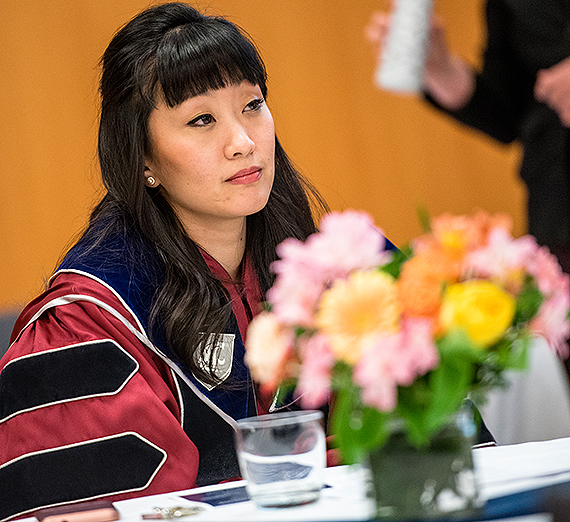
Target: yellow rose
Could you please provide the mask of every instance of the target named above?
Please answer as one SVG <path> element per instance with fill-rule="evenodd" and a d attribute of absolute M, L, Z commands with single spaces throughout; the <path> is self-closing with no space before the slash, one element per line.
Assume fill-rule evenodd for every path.
<path fill-rule="evenodd" d="M 355 364 L 369 347 L 372 339 L 382 333 L 388 334 L 395 333 L 399 327 L 400 307 L 397 290 L 393 277 L 379 270 L 354 272 L 347 280 L 337 279 L 331 287 L 323 293 L 316 319 L 318 328 L 328 337 L 332 351 L 337 358 L 349 364 Z"/>
<path fill-rule="evenodd" d="M 475 280 L 451 285 L 446 289 L 440 313 L 440 324 L 445 332 L 455 329 L 460 329 L 464 331 L 472 342 L 481 347 L 487 347 L 495 343 L 512 323 L 516 305 L 514 298 L 489 281 L 481 280 Z"/>

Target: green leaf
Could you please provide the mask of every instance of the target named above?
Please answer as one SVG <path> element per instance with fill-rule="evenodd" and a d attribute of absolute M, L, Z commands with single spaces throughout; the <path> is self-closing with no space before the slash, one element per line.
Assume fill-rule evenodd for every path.
<path fill-rule="evenodd" d="M 359 441 L 359 439 L 353 436 L 355 422 L 357 422 L 353 415 L 355 403 L 354 390 L 344 388 L 339 390 L 336 396 L 332 420 L 332 431 L 335 437 L 335 444 L 339 447 L 344 463 L 351 464 L 359 462 L 363 457 L 365 452 Z"/>
<path fill-rule="evenodd" d="M 284 404 L 288 401 L 287 397 L 293 392 L 296 384 L 296 379 L 288 379 L 280 383 L 278 387 L 275 391 L 273 395 L 273 399 L 272 403 L 279 405 Z"/>
<path fill-rule="evenodd" d="M 516 309 L 513 324 L 527 323 L 536 315 L 544 299 L 543 295 L 538 288 L 533 278 L 529 276 L 526 276 L 523 286 L 516 301 Z"/>
<path fill-rule="evenodd" d="M 429 375 L 429 386 L 432 396 L 426 423 L 426 430 L 430 433 L 435 432 L 459 407 L 462 402 L 468 395 L 470 386 L 474 379 L 474 371 L 475 365 L 481 358 L 481 353 L 471 345 L 466 336 L 460 332 L 452 336 L 447 336 L 438 346 L 440 354 L 440 363 Z"/>
<path fill-rule="evenodd" d="M 508 366 L 511 355 L 512 344 L 513 340 L 505 337 L 500 339 L 496 344 L 486 351 L 485 362 L 492 364 L 503 370 Z"/>
<path fill-rule="evenodd" d="M 505 337 L 501 338 L 494 346 L 483 352 L 485 354 L 484 364 L 496 367 L 497 371 L 502 371 L 506 369 L 523 370 L 527 369 L 528 359 L 528 352 L 532 339 L 528 331 L 523 329 L 511 328 Z"/>
<path fill-rule="evenodd" d="M 506 381 L 502 373 L 505 367 L 494 363 L 492 358 L 476 367 L 474 379 L 474 383 L 470 392 L 477 394 L 478 400 L 482 400 L 489 389 L 499 387 L 503 387 L 506 385 Z"/>
<path fill-rule="evenodd" d="M 340 450 L 345 464 L 361 463 L 371 449 L 379 447 L 384 443 L 388 436 L 387 415 L 372 408 L 363 406 L 360 399 L 360 390 L 353 385 L 339 390 L 336 396 L 332 420 L 332 431 L 335 436 L 335 443 Z"/>
<path fill-rule="evenodd" d="M 463 359 L 469 361 L 473 364 L 477 364 L 481 363 L 486 359 L 488 351 L 477 346 L 472 343 L 466 333 L 460 329 L 456 329 L 449 332 L 442 338 L 437 341 L 437 345 L 440 357 Z"/>
<path fill-rule="evenodd" d="M 428 211 L 423 205 L 419 205 L 417 208 L 418 219 L 423 232 L 427 234 L 431 232 L 430 216 Z"/>
<path fill-rule="evenodd" d="M 426 380 L 420 379 L 409 387 L 399 387 L 398 405 L 395 414 L 404 420 L 405 425 L 409 442 L 418 447 L 426 446 L 429 441 L 429 435 L 426 429 L 427 414 L 429 410 L 429 401 L 431 397 Z"/>
<path fill-rule="evenodd" d="M 412 256 L 412 251 L 410 247 L 406 246 L 400 250 L 393 251 L 393 259 L 388 263 L 380 267 L 380 270 L 390 275 L 396 279 L 400 276 L 401 269 L 404 262 L 408 260 Z"/>
<path fill-rule="evenodd" d="M 509 351 L 509 357 L 507 361 L 506 367 L 514 370 L 523 371 L 527 369 L 528 365 L 528 354 L 532 340 L 532 337 L 526 332 L 511 342 L 511 348 Z"/>
<path fill-rule="evenodd" d="M 332 389 L 339 390 L 351 388 L 354 386 L 352 379 L 352 368 L 345 363 L 337 361 L 333 369 L 331 381 Z"/>

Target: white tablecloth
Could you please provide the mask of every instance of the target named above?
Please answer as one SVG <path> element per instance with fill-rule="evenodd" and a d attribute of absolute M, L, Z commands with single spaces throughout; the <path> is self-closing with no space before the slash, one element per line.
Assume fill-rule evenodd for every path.
<path fill-rule="evenodd" d="M 477 474 L 483 497 L 488 499 L 562 482 L 570 481 L 570 438 L 505 446 L 479 448 L 474 450 L 474 458 Z M 259 510 L 250 501 L 216 507 L 205 505 L 205 510 L 197 515 L 184 519 L 189 522 L 263 522 L 303 520 L 308 521 L 359 521 L 368 519 L 372 513 L 372 506 L 364 493 L 364 474 L 362 469 L 345 466 L 326 469 L 326 483 L 332 487 L 324 489 L 320 501 L 309 505 L 279 510 Z M 241 487 L 245 484 L 241 481 L 224 485 L 211 486 L 187 491 L 129 500 L 115 503 L 121 514 L 121 519 L 126 522 L 140 522 L 142 513 L 150 513 L 155 506 L 166 507 L 193 504 L 183 498 L 185 494 L 222 489 Z M 550 519 L 540 514 L 508 521 L 545 522 Z"/>

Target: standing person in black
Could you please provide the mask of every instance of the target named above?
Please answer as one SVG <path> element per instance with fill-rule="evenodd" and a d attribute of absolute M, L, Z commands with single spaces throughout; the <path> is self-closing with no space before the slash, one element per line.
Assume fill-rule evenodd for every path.
<path fill-rule="evenodd" d="M 570 115 L 570 0 L 486 0 L 487 43 L 484 51 L 481 71 L 476 71 L 447 47 L 444 27 L 439 19 L 435 19 L 431 29 L 426 67 L 423 82 L 425 96 L 428 101 L 456 119 L 485 133 L 503 143 L 508 143 L 518 140 L 525 150 L 519 173 L 528 187 L 528 231 L 557 255 L 565 271 L 570 272 L 570 169 L 568 160 Z M 389 25 L 389 15 L 375 12 L 367 29 L 368 38 L 380 49 Z"/>
<path fill-rule="evenodd" d="M 528 231 L 557 256 L 564 271 L 570 274 L 570 157 L 570 0 L 486 0 L 486 15 L 487 41 L 483 53 L 482 67 L 478 72 L 448 48 L 443 22 L 434 16 L 430 33 L 423 82 L 424 95 L 426 100 L 457 120 L 481 131 L 503 143 L 519 141 L 524 149 L 519 174 L 527 186 Z M 379 56 L 389 25 L 389 14 L 374 13 L 367 29 L 367 37 L 375 46 Z"/>

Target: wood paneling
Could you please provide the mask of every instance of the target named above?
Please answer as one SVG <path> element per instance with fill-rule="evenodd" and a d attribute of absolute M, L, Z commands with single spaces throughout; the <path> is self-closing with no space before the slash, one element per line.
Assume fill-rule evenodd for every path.
<path fill-rule="evenodd" d="M 419 233 L 415 209 L 422 204 L 433 214 L 470 212 L 474 207 L 511 213 L 518 233 L 525 232 L 524 189 L 517 177 L 518 147 L 503 147 L 435 112 L 418 99 L 378 91 L 373 85 L 374 57 L 362 33 L 372 10 L 386 8 L 389 0 L 312 0 L 203 0 L 193 4 L 212 13 L 223 14 L 244 27 L 257 42 L 269 71 L 269 104 L 274 114 L 278 135 L 295 163 L 314 181 L 334 209 L 357 208 L 369 211 L 391 239 L 399 245 Z M 5 0 L 0 9 L 0 181 L 0 308 L 19 308 L 38 293 L 66 247 L 84 225 L 90 209 L 100 195 L 96 156 L 98 60 L 115 30 L 148 4 L 141 0 L 29 0 L 25 2 Z M 476 64 L 483 40 L 482 1 L 436 0 L 435 8 L 448 22 L 450 46 Z"/>

